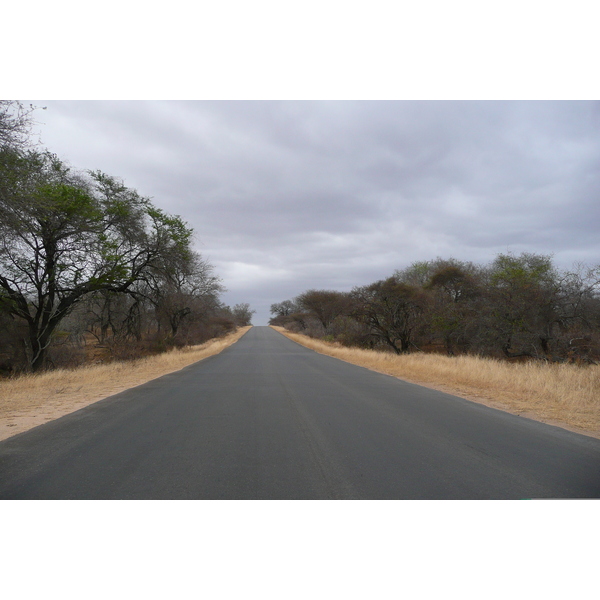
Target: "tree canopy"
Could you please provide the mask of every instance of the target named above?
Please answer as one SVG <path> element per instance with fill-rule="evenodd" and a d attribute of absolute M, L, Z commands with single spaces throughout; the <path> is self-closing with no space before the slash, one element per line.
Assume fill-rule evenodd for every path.
<path fill-rule="evenodd" d="M 223 333 L 241 321 L 249 325 L 253 312 L 246 303 L 231 309 L 220 302 L 219 295 L 224 289 L 210 264 L 192 249 L 193 229 L 178 216 L 168 214 L 121 180 L 100 171 L 76 171 L 56 155 L 29 142 L 33 108 L 14 101 L 0 101 L 0 316 L 3 332 L 0 343 L 6 344 L 6 331 L 13 347 L 24 325 L 27 359 L 32 370 L 44 368 L 48 351 L 59 326 L 75 314 L 102 344 L 111 330 L 114 338 L 131 336 L 140 340 L 144 318 L 154 321 L 156 331 L 171 340 L 177 336 L 184 322 L 199 324 L 210 313 Z"/>
<path fill-rule="evenodd" d="M 150 279 L 157 272 L 165 272 L 191 260 L 190 242 L 192 231 L 179 217 L 169 216 L 135 191 L 116 179 L 100 172 L 75 173 L 56 156 L 46 151 L 28 150 L 22 153 L 5 147 L 0 152 L 0 302 L 5 311 L 26 321 L 28 325 L 32 369 L 42 367 L 46 348 L 57 325 L 72 309 L 74 305 L 88 294 L 101 291 L 126 292 L 137 282 Z"/>
<path fill-rule="evenodd" d="M 469 353 L 513 360 L 532 359 L 554 361 L 573 360 L 587 362 L 600 360 L 600 267 L 579 266 L 574 272 L 557 270 L 550 256 L 530 253 L 514 254 L 499 254 L 489 265 L 479 265 L 450 258 L 416 262 L 383 280 L 355 288 L 350 292 L 333 292 L 329 290 L 308 290 L 294 299 L 272 304 L 272 324 L 350 345 L 372 348 L 386 348 L 400 354 L 420 350 L 453 354 Z M 302 314 L 286 308 L 302 309 Z"/>

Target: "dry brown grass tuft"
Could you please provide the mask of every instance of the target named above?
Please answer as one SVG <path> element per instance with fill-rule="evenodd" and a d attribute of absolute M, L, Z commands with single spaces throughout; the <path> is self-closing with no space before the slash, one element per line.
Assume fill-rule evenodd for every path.
<path fill-rule="evenodd" d="M 509 363 L 497 360 L 470 356 L 449 357 L 443 355 L 420 353 L 399 356 L 389 353 L 351 348 L 289 332 L 281 327 L 272 327 L 288 338 L 316 351 L 369 369 L 440 390 L 517 414 L 570 429 L 600 438 L 600 366 L 581 366 L 566 364 L 520 363 Z"/>
<path fill-rule="evenodd" d="M 165 353 L 133 361 L 94 365 L 70 370 L 59 370 L 33 375 L 27 375 L 0 381 L 0 440 L 4 439 L 79 409 L 104 398 L 161 376 L 181 369 L 193 363 L 218 353 L 235 342 L 251 328 L 243 327 L 230 335 L 212 340 L 200 345 L 171 350 Z"/>

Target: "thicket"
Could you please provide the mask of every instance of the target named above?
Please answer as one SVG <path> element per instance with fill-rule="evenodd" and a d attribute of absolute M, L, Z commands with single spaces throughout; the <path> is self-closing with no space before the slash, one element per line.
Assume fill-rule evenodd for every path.
<path fill-rule="evenodd" d="M 229 308 L 219 300 L 224 288 L 212 265 L 192 249 L 193 231 L 180 217 L 167 214 L 119 179 L 98 171 L 77 172 L 51 152 L 29 143 L 32 111 L 13 101 L 0 101 L 0 373 L 68 366 L 89 362 L 133 358 L 162 351 L 169 347 L 196 344 L 229 333 L 237 327 L 250 324 L 253 312 L 246 303 Z"/>
<path fill-rule="evenodd" d="M 466 354 L 514 360 L 538 360 L 557 362 L 597 363 L 600 359 L 600 267 L 576 266 L 572 271 L 558 270 L 550 256 L 528 253 L 516 254 L 498 254 L 490 264 L 480 265 L 451 258 L 417 262 L 383 280 L 345 292 L 326 290 L 309 290 L 292 299 L 271 305 L 271 324 L 282 326 L 289 330 L 349 346 L 383 349 L 399 354 L 420 351 L 457 355 Z"/>

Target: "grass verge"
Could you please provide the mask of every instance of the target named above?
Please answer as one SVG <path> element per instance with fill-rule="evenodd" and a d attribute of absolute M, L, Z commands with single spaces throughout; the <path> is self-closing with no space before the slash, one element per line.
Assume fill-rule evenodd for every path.
<path fill-rule="evenodd" d="M 317 340 L 301 334 L 292 333 L 280 327 L 272 327 L 288 338 L 318 352 L 382 373 L 439 390 L 496 408 L 558 426 L 600 439 L 600 365 L 581 366 L 566 364 L 524 363 L 509 363 L 498 360 L 469 356 L 448 357 L 443 355 L 420 353 L 404 355 L 345 347 L 339 344 Z"/>
<path fill-rule="evenodd" d="M 70 370 L 56 370 L 34 375 L 30 374 L 0 381 L 0 441 L 7 438 L 84 407 L 104 398 L 172 372 L 220 352 L 235 342 L 251 328 L 244 327 L 229 335 L 209 341 L 200 345 L 171 350 L 162 354 L 132 361 L 93 365 Z"/>

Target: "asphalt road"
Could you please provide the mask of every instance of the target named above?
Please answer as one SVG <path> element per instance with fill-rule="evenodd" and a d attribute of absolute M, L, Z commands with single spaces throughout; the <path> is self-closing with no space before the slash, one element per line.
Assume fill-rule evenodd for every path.
<path fill-rule="evenodd" d="M 318 354 L 291 341 L 268 327 L 254 327 L 238 342 L 220 354 L 173 373 L 111 397 L 49 423 L 0 442 L 0 499 L 477 499 L 600 498 L 600 441 L 496 410 L 443 393 L 420 387 Z"/>

